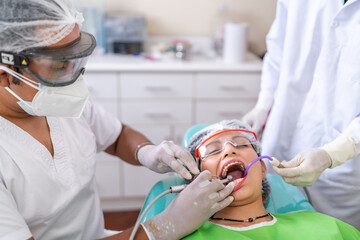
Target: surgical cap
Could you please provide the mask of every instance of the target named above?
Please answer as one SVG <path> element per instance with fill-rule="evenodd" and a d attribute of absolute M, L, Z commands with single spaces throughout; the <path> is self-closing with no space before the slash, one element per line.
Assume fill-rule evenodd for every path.
<path fill-rule="evenodd" d="M 204 128 L 196 133 L 190 138 L 187 149 L 192 155 L 195 159 L 195 150 L 198 145 L 204 140 L 208 137 L 217 132 L 220 131 L 228 129 L 242 129 L 252 131 L 251 127 L 247 124 L 246 123 L 239 120 L 223 120 L 223 121 L 211 125 Z M 260 155 L 260 147 L 258 141 L 257 142 L 252 144 L 253 147 L 257 154 Z M 249 133 L 243 132 L 242 134 L 250 140 L 252 135 L 253 134 Z"/>
<path fill-rule="evenodd" d="M 69 0 L 0 0 L 0 51 L 6 51 L 15 53 L 19 53 L 23 50 L 31 48 L 48 46 L 58 42 L 69 34 L 70 34 L 76 24 L 80 25 L 84 20 L 81 13 L 77 12 Z"/>

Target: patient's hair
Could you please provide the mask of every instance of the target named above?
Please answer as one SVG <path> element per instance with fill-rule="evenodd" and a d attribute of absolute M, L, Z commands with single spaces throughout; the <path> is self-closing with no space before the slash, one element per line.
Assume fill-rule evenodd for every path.
<path fill-rule="evenodd" d="M 196 159 L 195 154 L 195 150 L 198 145 L 209 136 L 213 134 L 218 131 L 229 129 L 242 129 L 252 131 L 251 127 L 247 124 L 239 120 L 233 119 L 235 120 L 224 120 L 218 123 L 213 124 L 206 127 L 202 129 L 193 135 L 190 139 L 188 143 L 187 150 L 190 152 L 194 159 Z M 270 185 L 267 179 L 265 178 L 262 182 L 262 197 L 266 200 L 270 193 Z M 261 152 L 260 146 L 257 141 L 257 143 L 253 143 L 252 146 L 259 157 Z M 244 133 L 245 137 L 247 137 L 247 133 Z M 199 160 L 198 165 L 200 168 L 200 162 Z"/>

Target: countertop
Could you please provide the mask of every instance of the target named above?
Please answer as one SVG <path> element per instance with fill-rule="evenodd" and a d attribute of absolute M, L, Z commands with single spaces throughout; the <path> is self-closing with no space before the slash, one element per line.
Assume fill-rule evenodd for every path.
<path fill-rule="evenodd" d="M 172 59 L 166 60 L 149 60 L 142 56 L 106 55 L 97 55 L 91 56 L 86 66 L 86 71 L 122 71 L 124 72 L 161 71 L 194 72 L 192 71 L 203 72 L 260 72 L 262 68 L 262 60 L 254 55 L 254 54 L 248 53 L 246 61 L 235 64 L 225 64 L 221 58 L 216 59 L 196 58 L 184 61 Z"/>

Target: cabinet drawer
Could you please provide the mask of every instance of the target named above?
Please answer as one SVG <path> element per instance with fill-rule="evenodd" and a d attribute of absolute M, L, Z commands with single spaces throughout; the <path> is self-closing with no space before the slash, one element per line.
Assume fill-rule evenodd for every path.
<path fill-rule="evenodd" d="M 122 73 L 120 77 L 121 79 L 120 84 L 120 94 L 121 98 L 184 98 L 188 98 L 192 96 L 192 74 L 188 73 Z"/>
<path fill-rule="evenodd" d="M 101 72 L 97 73 L 90 72 L 86 72 L 84 76 L 84 79 L 88 87 L 91 96 L 96 99 L 97 98 L 108 99 L 112 98 L 113 99 L 118 97 L 117 90 L 118 86 L 117 81 L 117 77 L 116 73 L 105 73 Z"/>
<path fill-rule="evenodd" d="M 136 166 L 124 163 L 123 175 L 124 191 L 124 197 L 146 197 L 152 187 L 159 181 L 174 174 L 172 173 L 160 174 L 152 171 L 142 166 Z"/>
<path fill-rule="evenodd" d="M 209 98 L 216 98 L 231 99 L 236 98 L 240 99 L 247 98 L 256 98 L 260 90 L 260 74 L 231 73 L 199 73 L 197 76 L 196 84 L 196 88 L 195 96 L 200 99 Z"/>
<path fill-rule="evenodd" d="M 114 116 L 118 118 L 118 102 L 115 100 L 110 100 L 96 99 L 96 97 L 93 101 L 106 111 L 113 115 Z"/>
<path fill-rule="evenodd" d="M 223 120 L 240 119 L 249 111 L 255 106 L 257 100 L 241 100 L 237 101 L 200 101 L 196 103 L 195 111 L 196 113 L 196 123 L 214 123 Z"/>
<path fill-rule="evenodd" d="M 170 125 L 162 125 L 164 124 L 156 125 L 151 124 L 147 125 L 137 125 L 129 124 L 130 126 L 131 127 L 145 135 L 150 141 L 157 145 L 161 143 L 162 141 L 167 140 L 173 140 L 172 137 L 171 129 Z"/>
<path fill-rule="evenodd" d="M 185 134 L 189 129 L 189 128 L 193 126 L 195 124 L 186 124 L 184 125 L 177 125 L 173 127 L 173 141 L 180 146 L 183 146 L 184 148 L 184 138 Z"/>
<path fill-rule="evenodd" d="M 168 124 L 191 123 L 191 115 L 192 111 L 191 100 L 186 100 L 178 101 L 174 100 L 168 101 L 132 101 L 124 100 L 120 102 L 121 106 L 121 112 L 120 117 L 122 122 L 130 124 Z"/>

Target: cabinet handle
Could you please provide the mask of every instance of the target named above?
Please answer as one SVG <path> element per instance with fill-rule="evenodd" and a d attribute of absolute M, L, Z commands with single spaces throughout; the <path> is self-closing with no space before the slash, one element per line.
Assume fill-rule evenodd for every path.
<path fill-rule="evenodd" d="M 155 92 L 171 92 L 172 88 L 168 86 L 146 86 L 145 89 L 146 91 Z"/>
<path fill-rule="evenodd" d="M 237 112 L 219 112 L 219 115 L 222 117 L 228 118 L 231 117 L 237 118 L 235 117 L 241 117 L 243 116 L 243 112 L 239 111 Z"/>
<path fill-rule="evenodd" d="M 149 118 L 156 119 L 163 118 L 167 118 L 167 119 L 171 118 L 172 115 L 169 113 L 146 113 L 145 116 Z"/>
<path fill-rule="evenodd" d="M 243 86 L 220 86 L 220 89 L 224 91 L 229 91 L 233 92 L 242 91 L 245 89 Z"/>

